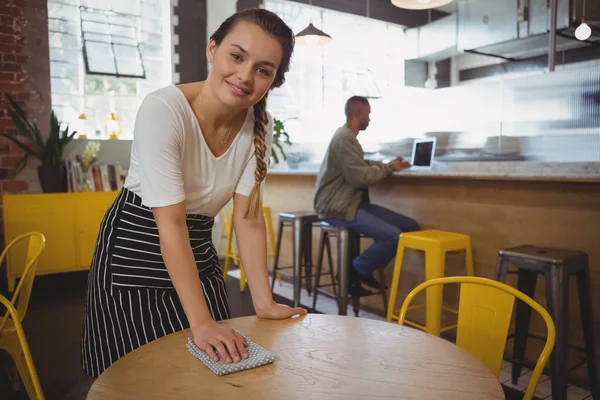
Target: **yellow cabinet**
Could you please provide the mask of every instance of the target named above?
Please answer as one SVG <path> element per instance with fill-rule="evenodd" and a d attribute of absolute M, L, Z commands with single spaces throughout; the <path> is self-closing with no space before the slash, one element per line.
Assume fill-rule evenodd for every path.
<path fill-rule="evenodd" d="M 36 275 L 43 275 L 89 269 L 101 221 L 107 209 L 117 196 L 117 192 L 86 192 L 80 193 L 32 194 L 3 195 L 4 232 L 6 244 L 21 234 L 33 231 L 44 233 L 46 239 L 46 247 L 39 260 Z M 15 280 L 21 275 L 26 250 L 24 246 L 13 250 L 7 260 L 7 278 L 10 292 L 14 289 Z"/>

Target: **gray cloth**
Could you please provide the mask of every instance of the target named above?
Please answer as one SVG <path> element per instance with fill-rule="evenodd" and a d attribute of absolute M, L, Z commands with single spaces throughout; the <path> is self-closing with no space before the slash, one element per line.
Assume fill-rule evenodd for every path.
<path fill-rule="evenodd" d="M 332 138 L 317 176 L 313 205 L 316 212 L 321 219 L 335 218 L 349 220 L 353 220 L 361 203 L 369 201 L 368 192 L 368 187 L 390 175 L 393 171 L 393 167 L 389 164 L 365 160 L 363 150 L 354 133 L 346 124 L 337 130 Z"/>
<path fill-rule="evenodd" d="M 244 359 L 237 363 L 226 364 L 218 353 L 219 361 L 215 362 L 211 358 L 205 351 L 199 349 L 191 338 L 188 338 L 188 342 L 186 346 L 189 352 L 196 357 L 210 369 L 214 373 L 219 376 L 225 375 L 241 371 L 255 368 L 272 363 L 276 360 L 275 354 L 267 350 L 239 332 L 238 332 L 244 339 L 247 344 L 248 358 Z"/>

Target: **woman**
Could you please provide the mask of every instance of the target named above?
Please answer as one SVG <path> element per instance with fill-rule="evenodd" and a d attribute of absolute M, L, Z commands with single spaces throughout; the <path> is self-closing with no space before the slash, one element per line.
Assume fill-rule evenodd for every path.
<path fill-rule="evenodd" d="M 238 333 L 215 322 L 229 317 L 226 289 L 211 236 L 214 217 L 232 197 L 234 205 L 234 222 L 241 258 L 245 267 L 256 313 L 260 318 L 279 319 L 307 313 L 304 309 L 275 304 L 268 283 L 266 230 L 261 203 L 261 188 L 266 175 L 272 137 L 272 120 L 266 111 L 267 91 L 284 83 L 294 45 L 293 32 L 278 16 L 264 9 L 250 9 L 235 14 L 226 20 L 212 36 L 207 47 L 207 57 L 213 67 L 206 81 L 159 89 L 145 98 L 136 117 L 130 169 L 123 189 L 103 219 L 89 276 L 83 333 L 82 367 L 90 375 L 96 377 L 119 358 L 138 347 L 165 335 L 190 327 L 195 343 L 217 361 L 217 351 L 227 363 L 238 362 L 247 357 L 244 341 Z"/>

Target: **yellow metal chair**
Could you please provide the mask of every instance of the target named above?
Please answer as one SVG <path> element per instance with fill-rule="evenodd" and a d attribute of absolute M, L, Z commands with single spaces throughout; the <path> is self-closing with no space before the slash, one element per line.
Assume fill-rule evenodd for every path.
<path fill-rule="evenodd" d="M 398 321 L 400 325 L 404 324 L 409 305 L 416 295 L 425 289 L 446 284 L 460 284 L 460 295 L 456 344 L 480 360 L 497 376 L 499 375 L 512 315 L 515 298 L 521 300 L 541 315 L 547 327 L 547 340 L 536 364 L 523 399 L 528 400 L 532 399 L 541 374 L 550 357 L 555 341 L 555 325 L 549 313 L 537 302 L 523 293 L 506 284 L 485 278 L 464 276 L 465 277 L 448 277 L 429 280 L 419 285 L 409 293 L 402 306 Z"/>
<path fill-rule="evenodd" d="M 470 236 L 458 233 L 435 230 L 425 230 L 421 231 L 402 233 L 398 245 L 389 300 L 387 310 L 387 322 L 398 318 L 395 307 L 404 253 L 405 249 L 423 250 L 425 254 L 425 281 L 429 280 L 444 277 L 445 273 L 445 257 L 447 252 L 454 251 L 465 251 L 466 276 L 474 276 L 474 271 Z M 441 327 L 441 311 L 446 310 L 454 313 L 458 311 L 442 306 L 443 287 L 431 287 L 426 292 L 426 299 L 425 304 L 417 305 L 410 308 L 413 309 L 425 307 L 426 311 L 426 321 L 424 326 L 412 321 L 405 321 L 410 325 L 437 336 L 442 332 L 456 328 L 456 325 Z"/>
<path fill-rule="evenodd" d="M 23 272 L 10 302 L 4 297 L 0 295 L 0 302 L 8 309 L 0 323 L 0 349 L 6 350 L 13 359 L 18 373 L 30 399 L 44 399 L 38 377 L 34 366 L 21 323 L 25 316 L 27 310 L 35 276 L 35 272 L 39 258 L 45 246 L 45 238 L 43 234 L 35 232 L 30 232 L 17 237 L 8 244 L 0 256 L 0 265 L 4 260 L 11 248 L 16 244 L 22 241 L 28 240 L 27 250 Z M 15 388 L 18 388 L 18 378 L 14 375 Z"/>
<path fill-rule="evenodd" d="M 234 209 L 232 206 L 229 214 L 229 218 L 227 218 L 225 210 L 221 210 L 221 215 L 223 219 L 224 229 L 226 231 L 227 241 L 225 256 L 224 275 L 224 279 L 227 280 L 228 273 L 231 262 L 233 261 L 234 265 L 238 265 L 240 270 L 240 291 L 245 291 L 246 281 L 245 274 L 241 260 L 234 248 L 233 243 L 234 232 L 233 227 L 233 213 Z M 263 206 L 263 212 L 267 229 L 268 249 L 267 257 L 274 258 L 275 254 L 275 238 L 271 210 L 269 206 Z M 279 274 L 277 274 L 277 278 L 280 285 L 281 285 L 281 278 Z"/>

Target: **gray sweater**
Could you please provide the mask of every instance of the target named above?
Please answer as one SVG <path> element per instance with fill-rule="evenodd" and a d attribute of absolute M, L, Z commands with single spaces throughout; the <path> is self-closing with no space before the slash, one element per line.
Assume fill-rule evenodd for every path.
<path fill-rule="evenodd" d="M 392 165 L 372 161 L 364 160 L 364 152 L 354 133 L 348 126 L 344 125 L 336 131 L 330 143 L 317 176 L 313 206 L 321 219 L 336 218 L 350 220 L 355 218 L 361 202 L 369 202 L 368 186 L 373 184 L 390 175 L 393 171 Z"/>

